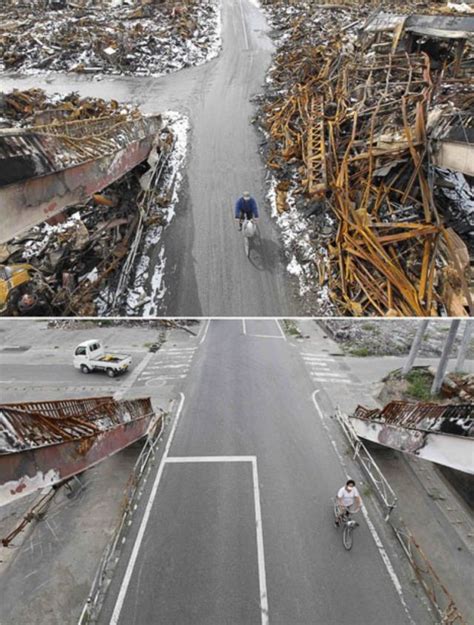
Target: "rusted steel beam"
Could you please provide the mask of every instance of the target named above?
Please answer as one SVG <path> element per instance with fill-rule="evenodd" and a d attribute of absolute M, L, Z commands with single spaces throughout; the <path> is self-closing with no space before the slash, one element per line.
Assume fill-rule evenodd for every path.
<path fill-rule="evenodd" d="M 91 467 L 145 436 L 151 429 L 161 425 L 161 416 L 154 413 L 149 398 L 116 402 L 111 396 L 84 400 L 65 400 L 58 402 L 31 402 L 20 404 L 0 404 L 0 439 L 2 446 L 0 450 L 0 506 L 35 491 L 61 482 Z"/>
<path fill-rule="evenodd" d="M 474 409 L 472 404 L 457 404 L 443 405 L 431 403 L 414 403 L 402 401 L 392 401 L 382 409 L 369 409 L 359 406 L 350 418 L 356 432 L 360 437 L 396 450 L 415 455 L 423 459 L 474 475 L 472 460 L 474 450 Z"/>
<path fill-rule="evenodd" d="M 7 167 L 16 151 L 24 156 L 24 164 L 18 176 L 22 176 L 21 171 L 29 172 L 31 176 L 0 186 L 0 219 L 2 223 L 0 243 L 7 241 L 31 227 L 59 213 L 68 207 L 86 200 L 112 183 L 146 159 L 161 125 L 160 116 L 126 119 L 118 115 L 118 119 L 96 119 L 34 127 L 25 131 L 7 131 L 0 134 L 0 158 L 3 166 Z"/>

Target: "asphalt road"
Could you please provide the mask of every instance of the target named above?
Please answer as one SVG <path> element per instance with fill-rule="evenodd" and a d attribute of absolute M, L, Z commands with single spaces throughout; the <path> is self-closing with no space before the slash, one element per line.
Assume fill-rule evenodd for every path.
<path fill-rule="evenodd" d="M 177 413 L 161 461 L 147 487 L 136 522 L 125 545 L 99 622 L 141 625 L 152 623 L 191 625 L 323 624 L 397 625 L 430 622 L 405 575 L 408 564 L 393 552 L 380 519 L 373 518 L 369 526 L 362 515 L 351 553 L 343 549 L 340 533 L 333 526 L 331 498 L 344 480 L 347 468 L 354 468 L 347 457 L 345 470 L 329 438 L 325 420 L 330 412 L 330 394 L 343 380 L 350 384 L 350 375 L 341 370 L 328 349 L 320 349 L 321 373 L 315 378 L 294 341 L 288 341 L 277 322 L 270 320 L 225 321 L 213 320 L 202 334 L 191 369 L 183 383 L 183 409 Z M 312 399 L 315 389 L 317 399 L 320 415 Z M 397 578 L 404 590 L 397 592 Z"/>
<path fill-rule="evenodd" d="M 50 92 L 68 92 L 74 89 L 85 95 L 130 101 L 141 105 L 146 112 L 161 112 L 172 109 L 185 113 L 190 119 L 189 149 L 187 165 L 176 216 L 164 235 L 165 255 L 167 259 L 165 278 L 167 293 L 157 314 L 169 316 L 290 316 L 298 313 L 298 305 L 291 287 L 276 229 L 264 207 L 264 167 L 258 152 L 260 138 L 250 122 L 255 112 L 249 98 L 261 91 L 266 71 L 271 61 L 272 44 L 266 33 L 267 25 L 262 13 L 250 0 L 222 0 L 223 50 L 217 58 L 202 66 L 185 70 L 162 78 L 105 78 L 100 83 L 86 77 L 62 75 L 49 75 L 46 80 L 35 77 L 1 77 L 0 89 L 22 88 L 40 86 Z M 232 214 L 234 202 L 244 190 L 250 190 L 261 207 L 261 245 L 255 251 L 251 262 L 245 258 L 242 238 L 236 230 Z M 160 250 L 156 249 L 153 255 L 157 257 Z"/>

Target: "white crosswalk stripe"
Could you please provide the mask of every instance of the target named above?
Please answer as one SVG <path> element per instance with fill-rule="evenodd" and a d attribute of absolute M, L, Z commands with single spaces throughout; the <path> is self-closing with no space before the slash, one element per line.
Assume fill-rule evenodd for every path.
<path fill-rule="evenodd" d="M 194 347 L 190 348 L 168 348 L 159 350 L 156 354 L 153 360 L 139 376 L 138 381 L 143 383 L 148 386 L 152 385 L 156 382 L 157 384 L 185 378 L 190 368 L 195 352 L 197 348 Z"/>
<path fill-rule="evenodd" d="M 312 379 L 318 382 L 322 382 L 330 384 L 353 384 L 347 372 L 338 372 L 339 366 L 335 358 L 334 358 L 329 355 L 320 354 L 309 352 L 302 352 L 301 355 Z"/>

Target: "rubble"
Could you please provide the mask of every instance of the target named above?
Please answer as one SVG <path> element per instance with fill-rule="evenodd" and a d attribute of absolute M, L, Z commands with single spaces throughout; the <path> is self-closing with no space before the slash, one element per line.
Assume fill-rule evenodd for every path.
<path fill-rule="evenodd" d="M 257 119 L 265 138 L 262 150 L 269 170 L 269 196 L 290 257 L 289 269 L 300 277 L 301 291 L 314 300 L 318 314 L 401 316 L 461 315 L 474 314 L 469 253 L 465 243 L 472 244 L 473 220 L 470 206 L 471 188 L 469 159 L 460 157 L 447 141 L 460 134 L 469 138 L 473 128 L 472 81 L 474 19 L 468 15 L 447 16 L 447 4 L 386 1 L 377 9 L 354 2 L 316 4 L 305 0 L 286 2 L 267 0 L 262 3 L 272 24 L 278 50 L 267 80 L 265 94 L 259 98 L 260 114 Z M 460 161 L 459 171 L 446 170 Z M 468 139 L 462 148 L 472 154 Z M 442 156 L 433 157 L 441 147 Z"/>
<path fill-rule="evenodd" d="M 357 355 L 358 353 L 372 356 L 397 356 L 408 355 L 419 323 L 415 320 L 403 320 L 392 319 L 389 323 L 379 320 L 362 321 L 351 319 L 332 319 L 326 318 L 319 322 L 322 326 L 346 353 Z M 451 322 L 439 320 L 429 324 L 423 337 L 419 353 L 420 357 L 440 357 Z M 462 339 L 463 327 L 454 342 L 455 355 Z M 474 358 L 474 338 L 470 344 L 467 354 L 467 358 Z"/>
<path fill-rule="evenodd" d="M 186 138 L 182 131 L 183 117 L 170 113 L 159 118 L 159 131 L 152 136 L 147 150 L 143 139 L 139 140 L 138 154 L 145 153 L 139 163 L 124 175 L 98 192 L 91 192 L 91 177 L 85 186 L 85 175 L 81 174 L 80 191 L 88 190 L 83 201 L 68 208 L 55 217 L 17 236 L 0 247 L 0 293 L 4 314 L 75 316 L 113 315 L 127 311 L 127 299 L 143 278 L 142 259 L 147 247 L 158 245 L 163 229 L 173 217 L 179 179 L 178 168 L 184 159 Z M 5 122 L 18 128 L 31 128 L 31 124 L 40 120 L 49 122 L 47 138 L 56 139 L 56 129 L 85 123 L 107 125 L 109 135 L 92 133 L 91 140 L 95 152 L 85 152 L 86 164 L 92 163 L 91 174 L 96 175 L 99 168 L 90 158 L 107 154 L 111 143 L 123 140 L 121 148 L 129 162 L 135 151 L 130 149 L 129 132 L 123 123 L 143 124 L 143 118 L 137 109 L 93 98 L 80 98 L 76 93 L 49 100 L 40 89 L 6 94 L 3 112 Z M 71 135 L 60 135 L 67 146 L 68 167 L 75 158 L 83 159 L 87 143 L 83 136 L 73 141 Z M 140 292 L 153 301 L 156 295 L 149 285 Z M 45 166 L 50 167 L 59 156 L 57 151 L 51 158 L 45 159 Z M 14 289 L 7 274 L 13 272 L 19 276 Z M 175 131 L 176 124 L 180 142 L 179 159 L 175 153 L 177 138 Z M 45 177 L 39 175 L 32 180 L 41 184 Z M 32 158 L 37 168 L 39 160 L 33 150 Z M 106 168 L 106 175 L 111 177 L 111 168 Z"/>
<path fill-rule="evenodd" d="M 44 0 L 34 0 L 29 2 L 7 2 L 3 8 L 0 26 L 0 71 L 17 72 L 32 74 L 54 71 L 82 73 L 145 76 L 157 76 L 202 63 L 217 55 L 221 44 L 218 0 L 184 0 L 180 2 L 102 2 L 98 0 L 59 0 L 55 3 Z"/>

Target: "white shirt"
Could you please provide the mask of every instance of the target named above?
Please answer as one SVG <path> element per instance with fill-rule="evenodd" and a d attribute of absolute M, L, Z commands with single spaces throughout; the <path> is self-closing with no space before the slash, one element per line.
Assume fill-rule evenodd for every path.
<path fill-rule="evenodd" d="M 353 505 L 356 497 L 360 497 L 359 493 L 356 487 L 353 487 L 351 491 L 347 491 L 345 487 L 343 487 L 337 492 L 337 497 L 342 500 L 342 502 L 345 507 L 349 507 Z"/>

